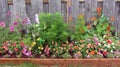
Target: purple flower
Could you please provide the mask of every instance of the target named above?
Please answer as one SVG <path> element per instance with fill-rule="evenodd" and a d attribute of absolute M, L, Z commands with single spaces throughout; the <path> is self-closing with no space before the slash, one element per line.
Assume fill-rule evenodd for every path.
<path fill-rule="evenodd" d="M 5 23 L 4 22 L 0 22 L 0 26 L 3 27 L 5 27 Z"/>
<path fill-rule="evenodd" d="M 18 24 L 18 22 L 14 22 L 14 26 L 17 26 Z"/>
<path fill-rule="evenodd" d="M 71 7 L 68 7 L 68 17 L 70 17 L 71 11 Z"/>
<path fill-rule="evenodd" d="M 80 56 L 80 54 L 75 54 L 74 56 L 77 60 Z"/>
<path fill-rule="evenodd" d="M 11 32 L 14 32 L 15 28 L 14 30 L 14 26 L 10 26 L 9 29 Z"/>
<path fill-rule="evenodd" d="M 9 51 L 9 54 L 13 54 L 13 51 Z"/>
<path fill-rule="evenodd" d="M 28 16 L 26 20 L 27 24 L 31 25 L 31 22 L 29 17 Z"/>
<path fill-rule="evenodd" d="M 27 56 L 31 56 L 32 52 L 31 54 L 31 51 L 28 51 L 24 54 Z"/>

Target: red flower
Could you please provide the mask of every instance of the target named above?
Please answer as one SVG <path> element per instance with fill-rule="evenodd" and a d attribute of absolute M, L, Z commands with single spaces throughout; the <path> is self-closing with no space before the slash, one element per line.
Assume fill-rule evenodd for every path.
<path fill-rule="evenodd" d="M 18 48 L 14 48 L 14 51 L 17 52 L 18 50 Z"/>
<path fill-rule="evenodd" d="M 11 45 L 15 47 L 16 45 L 16 43 L 14 43 Z"/>
<path fill-rule="evenodd" d="M 24 45 L 24 42 L 21 42 L 20 45 L 22 47 L 24 47 L 25 43 Z"/>
<path fill-rule="evenodd" d="M 107 51 L 103 51 L 103 55 L 106 56 L 107 55 Z"/>
<path fill-rule="evenodd" d="M 108 41 L 107 39 L 107 43 L 111 44 L 112 42 L 113 41 L 109 39 Z"/>

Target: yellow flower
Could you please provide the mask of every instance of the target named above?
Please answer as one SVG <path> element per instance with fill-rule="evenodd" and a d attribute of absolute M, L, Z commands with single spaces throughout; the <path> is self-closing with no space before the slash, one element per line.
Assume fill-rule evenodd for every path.
<path fill-rule="evenodd" d="M 30 48 L 29 46 L 29 50 L 32 50 L 31 46 Z"/>
<path fill-rule="evenodd" d="M 33 42 L 34 46 L 36 43 L 37 42 Z"/>
<path fill-rule="evenodd" d="M 41 47 L 41 50 L 43 50 L 43 47 Z"/>
<path fill-rule="evenodd" d="M 41 47 L 38 47 L 38 49 L 41 49 Z"/>
<path fill-rule="evenodd" d="M 31 44 L 32 47 L 36 45 L 32 44 Z"/>
<path fill-rule="evenodd" d="M 37 41 L 41 40 L 39 39 L 41 38 L 37 38 Z"/>

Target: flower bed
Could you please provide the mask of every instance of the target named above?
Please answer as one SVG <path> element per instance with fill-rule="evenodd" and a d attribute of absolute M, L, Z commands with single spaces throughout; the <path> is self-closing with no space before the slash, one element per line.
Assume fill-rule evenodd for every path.
<path fill-rule="evenodd" d="M 84 17 L 83 15 L 79 15 L 74 26 L 73 27 L 73 22 L 70 17 L 69 23 L 67 24 L 64 22 L 62 17 L 59 13 L 51 14 L 50 13 L 46 14 L 42 13 L 43 14 L 36 15 L 37 19 L 35 25 L 34 23 L 32 24 L 29 19 L 28 17 L 24 19 L 23 19 L 18 16 L 15 18 L 15 22 L 10 24 L 8 27 L 4 22 L 0 22 L 0 57 L 3 58 L 43 58 L 62 59 L 66 59 L 77 58 L 75 59 L 84 58 L 120 58 L 120 54 L 119 37 L 118 33 L 117 33 L 112 25 L 112 24 L 114 21 L 114 17 L 111 17 L 109 20 L 102 12 L 102 10 L 99 6 L 95 15 L 96 16 L 91 17 L 88 22 L 90 23 L 85 23 Z"/>
<path fill-rule="evenodd" d="M 82 67 L 80 66 L 85 67 L 83 66 L 87 67 L 89 66 L 90 67 L 94 66 L 97 67 L 119 67 L 120 65 L 119 61 L 120 63 L 120 59 L 37 59 L 33 58 L 35 59 L 29 58 L 16 58 L 18 59 L 14 58 L 1 58 L 0 60 L 0 64 L 4 64 L 9 63 L 10 64 L 11 63 L 16 65 L 17 64 L 18 65 L 23 63 L 27 63 L 27 62 L 40 65 L 46 66 L 50 67 L 48 66 L 59 66 L 63 67 L 74 66 L 79 66 Z"/>

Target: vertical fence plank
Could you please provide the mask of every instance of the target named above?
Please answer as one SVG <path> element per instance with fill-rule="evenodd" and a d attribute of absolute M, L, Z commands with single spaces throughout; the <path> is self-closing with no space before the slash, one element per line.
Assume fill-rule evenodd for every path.
<path fill-rule="evenodd" d="M 79 5 L 79 10 L 80 14 L 86 15 L 85 14 L 85 3 L 84 2 L 80 2 Z"/>
<path fill-rule="evenodd" d="M 35 22 L 35 14 L 37 14 L 41 12 L 43 12 L 43 0 L 31 0 L 32 12 L 32 14 L 33 18 L 32 16 L 33 21 L 31 22 Z"/>
<path fill-rule="evenodd" d="M 103 0 L 103 13 L 110 18 L 112 17 L 112 16 L 116 18 L 115 9 L 115 0 Z M 111 24 L 114 25 L 114 26 L 117 31 L 117 24 L 116 19 L 114 23 Z M 115 24 L 115 22 L 116 22 L 116 23 Z"/>
<path fill-rule="evenodd" d="M 117 23 L 117 31 L 120 35 L 120 2 L 117 2 L 116 5 L 116 12 L 115 10 L 116 16 L 116 21 L 118 21 L 114 23 Z"/>
<path fill-rule="evenodd" d="M 0 21 L 2 21 L 8 23 L 8 17 L 7 13 L 8 11 L 8 7 L 7 0 L 0 0 Z"/>
<path fill-rule="evenodd" d="M 26 11 L 27 17 L 29 17 L 31 22 L 33 22 L 33 17 L 32 12 L 32 8 L 31 4 L 26 4 Z"/>
<path fill-rule="evenodd" d="M 91 18 L 94 14 L 97 7 L 97 0 L 85 0 L 85 18 L 88 24 L 89 22 L 90 16 Z"/>
<path fill-rule="evenodd" d="M 71 15 L 73 19 L 73 22 L 77 22 L 75 21 L 78 17 L 79 13 L 79 0 L 71 0 Z"/>
<path fill-rule="evenodd" d="M 49 12 L 51 13 L 60 12 L 61 14 L 61 0 L 49 0 Z"/>
<path fill-rule="evenodd" d="M 44 3 L 43 8 L 44 13 L 49 13 L 49 4 L 48 3 Z"/>
<path fill-rule="evenodd" d="M 9 16 L 9 22 L 12 23 L 13 23 L 15 19 L 14 14 L 14 10 L 13 5 L 9 5 L 9 11 L 11 14 Z"/>
<path fill-rule="evenodd" d="M 15 19 L 17 16 L 18 16 L 22 18 L 23 19 L 27 18 L 26 17 L 26 11 L 25 0 L 13 0 L 14 13 L 13 11 Z"/>
<path fill-rule="evenodd" d="M 62 3 L 62 5 L 61 12 L 65 22 L 68 20 L 66 20 L 67 18 L 67 4 L 66 3 Z"/>

